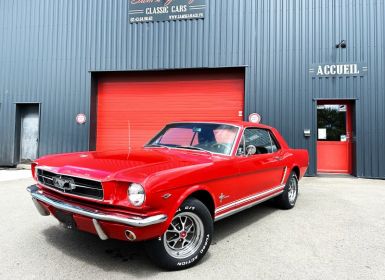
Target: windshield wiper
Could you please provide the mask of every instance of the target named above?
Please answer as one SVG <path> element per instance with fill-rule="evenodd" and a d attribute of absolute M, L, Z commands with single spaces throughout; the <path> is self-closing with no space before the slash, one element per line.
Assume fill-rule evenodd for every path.
<path fill-rule="evenodd" d="M 211 154 L 212 152 L 209 151 L 199 147 L 191 146 L 186 146 L 180 145 L 175 147 L 176 148 L 181 148 L 185 149 L 198 150 L 207 152 Z"/>
<path fill-rule="evenodd" d="M 146 145 L 143 147 L 164 147 L 168 149 L 175 148 L 180 148 L 184 149 L 197 150 L 206 152 L 211 154 L 213 153 L 209 151 L 199 147 L 192 146 L 176 145 L 170 146 L 162 144 L 154 143 L 152 144 Z"/>
<path fill-rule="evenodd" d="M 165 147 L 169 149 L 170 147 L 166 145 L 161 144 L 157 144 L 153 143 L 154 144 L 145 145 L 145 147 Z"/>

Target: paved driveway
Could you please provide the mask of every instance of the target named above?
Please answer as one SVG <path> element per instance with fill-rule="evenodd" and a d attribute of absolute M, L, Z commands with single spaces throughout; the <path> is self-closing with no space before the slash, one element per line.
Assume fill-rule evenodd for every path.
<path fill-rule="evenodd" d="M 295 209 L 287 211 L 278 210 L 266 204 L 255 207 L 216 223 L 214 241 L 208 253 L 199 265 L 185 271 L 175 272 L 165 272 L 152 265 L 144 253 L 141 245 L 111 240 L 102 241 L 94 235 L 62 229 L 52 217 L 43 217 L 38 215 L 25 189 L 33 180 L 27 179 L 0 182 L 2 197 L 0 204 L 0 245 L 0 279 L 134 279 L 138 278 L 169 279 L 336 279 L 384 279 L 385 269 L 385 181 L 344 178 L 306 178 L 300 182 L 300 194 Z"/>

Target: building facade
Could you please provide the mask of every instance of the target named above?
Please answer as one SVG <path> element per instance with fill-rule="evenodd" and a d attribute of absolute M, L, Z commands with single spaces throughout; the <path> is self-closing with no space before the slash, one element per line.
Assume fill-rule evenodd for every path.
<path fill-rule="evenodd" d="M 321 173 L 349 173 L 359 177 L 385 178 L 385 5 L 383 0 L 334 0 L 328 1 L 310 0 L 198 0 L 150 1 L 128 0 L 89 0 L 79 1 L 21 0 L 9 1 L 0 1 L 0 165 L 14 165 L 21 161 L 52 153 L 113 148 L 141 145 L 165 122 L 170 120 L 203 119 L 246 120 L 251 113 L 259 113 L 263 123 L 277 127 L 292 147 L 308 149 L 310 154 L 309 176 Z"/>

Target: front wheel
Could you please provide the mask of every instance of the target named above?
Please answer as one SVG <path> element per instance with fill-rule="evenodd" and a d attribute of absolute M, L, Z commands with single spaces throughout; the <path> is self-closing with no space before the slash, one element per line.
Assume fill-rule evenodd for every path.
<path fill-rule="evenodd" d="M 160 237 L 146 243 L 146 250 L 150 258 L 158 265 L 163 268 L 170 270 L 176 270 L 185 269 L 194 265 L 205 255 L 211 243 L 213 231 L 213 220 L 209 211 L 205 205 L 200 201 L 193 198 L 189 198 L 181 206 L 176 213 L 171 223 L 165 233 Z"/>
<path fill-rule="evenodd" d="M 294 171 L 292 171 L 288 179 L 284 189 L 283 193 L 277 197 L 276 198 L 276 202 L 278 207 L 282 209 L 290 209 L 294 207 L 297 199 L 298 193 L 298 179 Z"/>

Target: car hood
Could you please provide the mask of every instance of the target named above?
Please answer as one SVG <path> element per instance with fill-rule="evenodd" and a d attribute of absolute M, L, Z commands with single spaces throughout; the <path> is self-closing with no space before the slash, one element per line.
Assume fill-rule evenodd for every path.
<path fill-rule="evenodd" d="M 150 175 L 167 170 L 176 169 L 184 169 L 192 167 L 196 168 L 200 165 L 205 166 L 212 164 L 215 158 L 211 154 L 199 151 L 181 150 L 162 148 L 144 148 L 136 150 L 130 151 L 86 152 L 52 155 L 46 156 L 36 160 L 38 167 L 56 173 L 104 181 L 111 181 L 115 180 L 120 181 L 142 182 Z"/>

